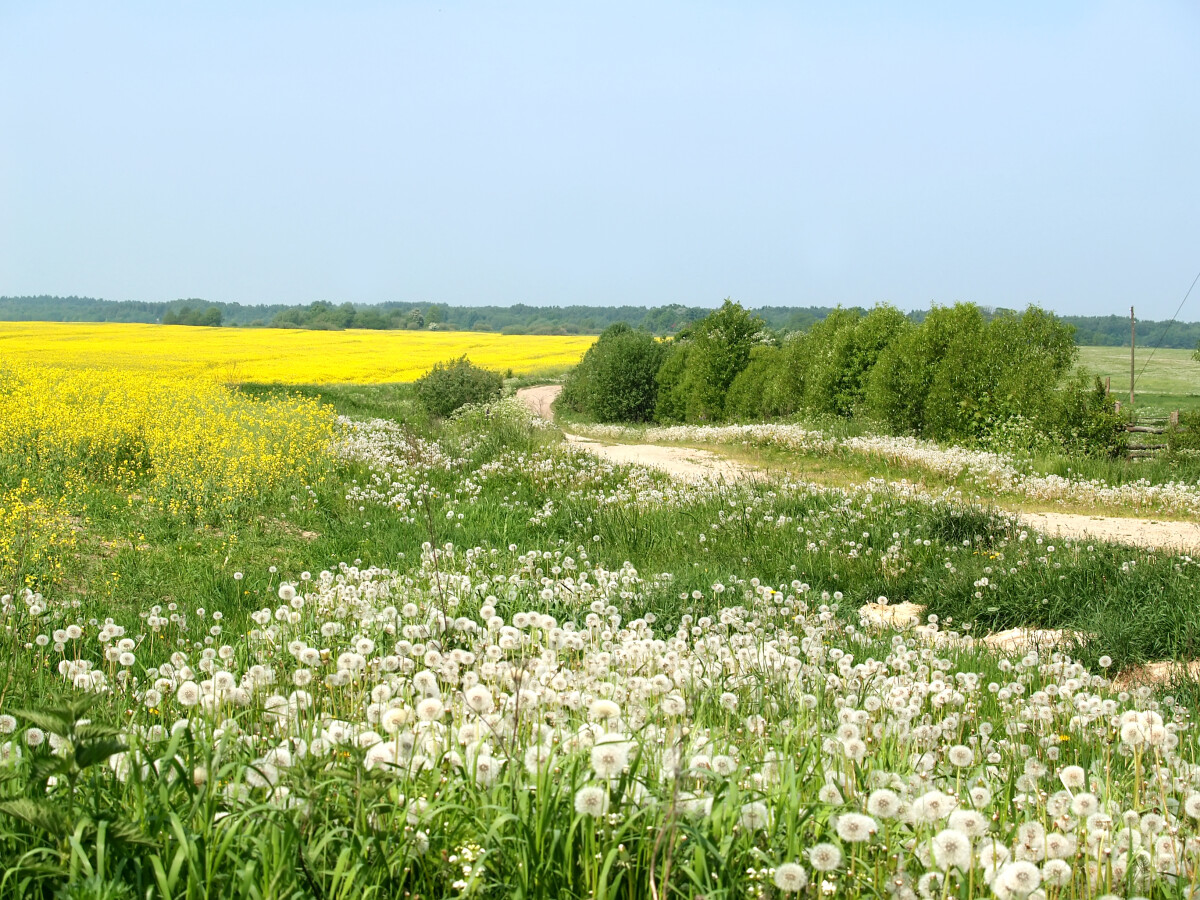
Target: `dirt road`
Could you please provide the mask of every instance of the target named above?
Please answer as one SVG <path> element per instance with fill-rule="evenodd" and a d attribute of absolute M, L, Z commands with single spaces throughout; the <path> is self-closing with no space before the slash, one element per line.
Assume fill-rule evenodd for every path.
<path fill-rule="evenodd" d="M 1097 516 L 1063 513 L 1025 513 L 1018 516 L 1022 524 L 1051 536 L 1060 535 L 1073 538 L 1090 537 L 1098 540 L 1156 549 L 1175 550 L 1190 554 L 1200 552 L 1200 525 L 1188 522 L 1166 521 L 1128 517 Z"/>
<path fill-rule="evenodd" d="M 1129 517 L 1095 516 L 1065 513 L 1024 513 L 1017 517 L 1022 524 L 1047 535 L 1083 539 L 1092 538 L 1102 541 L 1195 554 L 1200 552 L 1200 525 L 1186 522 L 1175 522 Z M 617 463 L 647 465 L 687 481 L 709 478 L 732 480 L 761 477 L 763 473 L 751 467 L 740 464 L 707 450 L 652 444 L 608 444 L 565 432 L 565 439 L 575 446 Z M 519 390 L 516 396 L 542 418 L 553 421 L 552 405 L 562 389 L 561 385 L 543 385 Z"/>
<path fill-rule="evenodd" d="M 707 479 L 741 480 L 758 477 L 761 473 L 706 450 L 651 444 L 607 444 L 586 437 L 564 432 L 565 440 L 573 446 L 618 464 L 642 465 L 658 469 L 682 480 L 691 481 Z M 553 421 L 552 404 L 562 389 L 561 385 L 543 385 L 518 390 L 517 397 L 538 415 L 548 420 Z"/>

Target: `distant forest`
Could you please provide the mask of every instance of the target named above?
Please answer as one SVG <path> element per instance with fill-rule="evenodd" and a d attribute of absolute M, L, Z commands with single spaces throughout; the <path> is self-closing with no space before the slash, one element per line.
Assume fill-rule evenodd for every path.
<path fill-rule="evenodd" d="M 345 328 L 490 331 L 511 334 L 597 334 L 618 321 L 660 335 L 672 334 L 713 312 L 710 308 L 669 305 L 655 307 L 627 306 L 581 306 L 543 307 L 526 305 L 473 307 L 411 302 L 360 304 L 319 301 L 306 305 L 253 305 L 213 302 L 195 298 L 161 302 L 113 301 L 79 297 L 30 296 L 26 297 L 0 297 L 0 321 L 122 322 L 341 330 Z M 1060 316 L 1061 320 L 1075 327 L 1075 342 L 1080 345 L 1129 346 L 1129 320 L 1121 316 Z M 1137 321 L 1137 339 L 1140 346 L 1191 349 L 1200 344 L 1200 322 Z M 775 307 L 751 309 L 771 328 L 779 332 L 805 331 L 826 318 L 835 307 Z M 906 315 L 915 322 L 922 322 L 927 312 L 919 310 Z"/>

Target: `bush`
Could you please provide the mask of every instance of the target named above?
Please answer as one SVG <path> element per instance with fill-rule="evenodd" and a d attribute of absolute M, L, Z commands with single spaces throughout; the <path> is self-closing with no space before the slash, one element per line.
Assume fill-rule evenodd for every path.
<path fill-rule="evenodd" d="M 657 375 L 658 395 L 655 412 L 655 420 L 665 423 L 680 423 L 685 421 L 687 416 L 688 368 L 691 345 L 677 337 L 673 342 L 667 345 L 666 355 Z"/>
<path fill-rule="evenodd" d="M 726 395 L 733 381 L 749 362 L 751 350 L 762 334 L 763 321 L 727 298 L 721 307 L 695 324 L 687 367 L 689 371 L 685 381 L 689 386 L 687 412 L 688 421 L 718 421 L 724 419 Z"/>
<path fill-rule="evenodd" d="M 1181 453 L 1189 456 L 1200 452 L 1200 412 L 1194 411 L 1184 411 L 1180 413 L 1178 426 L 1170 428 L 1167 434 L 1169 450 L 1172 454 Z"/>
<path fill-rule="evenodd" d="M 416 381 L 414 386 L 418 399 L 431 415 L 444 418 L 465 405 L 484 403 L 497 399 L 502 391 L 503 381 L 499 373 L 476 366 L 464 356 L 450 362 L 438 363 L 425 375 Z"/>
<path fill-rule="evenodd" d="M 562 395 L 565 403 L 578 411 L 584 412 L 601 422 L 642 422 L 651 420 L 654 416 L 658 398 L 657 374 L 666 354 L 665 346 L 647 332 L 634 330 L 624 323 L 617 323 L 605 330 L 568 377 Z"/>
<path fill-rule="evenodd" d="M 750 362 L 751 350 L 764 340 L 763 322 L 736 303 L 727 299 L 719 309 L 682 330 L 675 338 L 658 374 L 659 391 L 655 417 L 661 422 L 711 422 L 725 419 L 728 394 L 734 381 Z"/>
<path fill-rule="evenodd" d="M 896 432 L 917 434 L 941 440 L 989 442 L 1012 421 L 1019 432 L 1019 421 L 1064 422 L 1068 441 L 1094 425 L 1097 436 L 1106 435 L 1107 424 L 1101 417 L 1085 427 L 1083 419 L 1093 419 L 1089 385 L 1075 386 L 1069 398 L 1074 407 L 1069 412 L 1054 391 L 1076 361 L 1071 327 L 1032 305 L 1021 314 L 1005 310 L 989 321 L 980 309 L 969 303 L 947 308 L 935 307 L 918 327 L 896 329 L 896 337 L 882 349 L 869 373 L 863 379 L 863 410 Z M 1111 445 L 1106 436 L 1102 448 Z"/>
<path fill-rule="evenodd" d="M 735 378 L 729 389 L 725 403 L 725 418 L 734 421 L 753 421 L 773 418 L 791 413 L 794 409 L 781 394 L 779 385 L 785 364 L 784 350 L 778 347 L 762 345 L 753 347 L 749 364 Z"/>
<path fill-rule="evenodd" d="M 1045 408 L 1037 420 L 1042 431 L 1055 437 L 1067 453 L 1096 457 L 1116 457 L 1125 455 L 1129 447 L 1124 416 L 1115 412 L 1114 402 L 1107 395 L 1098 376 L 1091 382 L 1081 373 L 1063 388 L 1050 394 Z"/>
<path fill-rule="evenodd" d="M 847 418 L 861 411 L 865 403 L 869 378 L 880 356 L 895 340 L 913 327 L 904 315 L 894 307 L 880 304 L 862 318 L 856 311 L 837 309 L 807 334 L 803 349 L 810 359 L 803 385 L 804 404 L 810 409 Z"/>

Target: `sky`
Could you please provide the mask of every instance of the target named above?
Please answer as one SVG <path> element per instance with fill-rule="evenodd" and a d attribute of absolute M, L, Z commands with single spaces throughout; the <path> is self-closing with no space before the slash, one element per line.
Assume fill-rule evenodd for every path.
<path fill-rule="evenodd" d="M 1200 268 L 1200 3 L 1176 2 L 696 2 L 233 2 L 109 3 L 0 0 L 0 295 L 53 294 L 139 300 L 191 297 L 247 303 L 426 301 L 456 304 L 718 304 L 726 296 L 752 307 L 891 303 L 907 310 L 962 301 L 1012 308 L 1034 302 L 1064 314 L 1170 317 Z M 1200 321 L 1200 289 L 1179 316 Z"/>

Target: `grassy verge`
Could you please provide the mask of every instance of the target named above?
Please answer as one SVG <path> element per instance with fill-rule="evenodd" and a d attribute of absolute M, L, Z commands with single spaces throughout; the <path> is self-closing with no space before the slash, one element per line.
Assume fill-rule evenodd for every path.
<path fill-rule="evenodd" d="M 1195 743 L 1176 698 L 1110 698 L 1103 678 L 1049 653 L 1012 660 L 860 629 L 856 607 L 881 596 L 929 605 L 943 630 L 1039 625 L 1093 634 L 1077 652 L 1086 664 L 1190 656 L 1200 632 L 1197 567 L 1188 559 L 1109 546 L 1044 542 L 984 508 L 877 486 L 818 492 L 787 478 L 752 485 L 686 484 L 567 451 L 511 403 L 469 413 L 449 423 L 428 423 L 401 386 L 304 390 L 339 413 L 400 419 L 347 427 L 325 478 L 263 497 L 257 508 L 206 521 L 142 502 L 136 485 L 83 484 L 73 496 L 77 547 L 4 604 L 0 755 L 0 897 L 399 896 L 647 897 L 652 878 L 662 896 L 782 896 L 805 881 L 808 895 L 881 896 L 898 882 L 945 896 L 976 896 L 985 877 L 973 861 L 960 870 L 923 861 L 921 847 L 947 828 L 983 829 L 1012 854 L 1036 822 L 1081 836 L 1096 828 L 1091 802 L 1058 795 L 1070 783 L 1114 817 L 1190 805 Z M 1061 898 L 1132 889 L 1129 861 L 1089 869 L 1089 843 L 1077 839 Z M 1155 857 L 1135 887 L 1153 898 L 1200 882 L 1196 865 L 1162 873 Z M 979 819 L 946 821 L 952 806 L 979 810 Z M 1196 828 L 1180 815 L 1174 834 L 1191 841 Z M 1147 820 L 1145 844 L 1162 832 Z"/>

